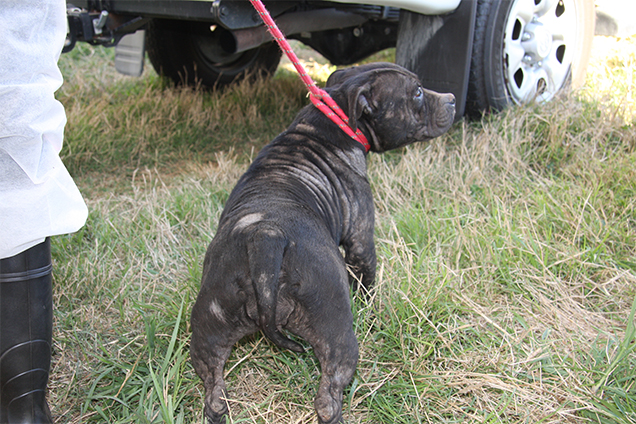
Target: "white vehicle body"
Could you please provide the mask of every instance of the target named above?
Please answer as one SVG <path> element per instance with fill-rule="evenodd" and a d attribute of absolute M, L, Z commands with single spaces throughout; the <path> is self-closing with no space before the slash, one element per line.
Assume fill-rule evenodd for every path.
<path fill-rule="evenodd" d="M 369 4 L 383 6 L 388 6 L 408 10 L 426 15 L 434 15 L 450 13 L 457 8 L 461 0 L 369 0 L 371 1 L 365 0 L 364 3 Z M 360 1 L 352 0 L 332 0 L 341 3 L 360 3 Z"/>

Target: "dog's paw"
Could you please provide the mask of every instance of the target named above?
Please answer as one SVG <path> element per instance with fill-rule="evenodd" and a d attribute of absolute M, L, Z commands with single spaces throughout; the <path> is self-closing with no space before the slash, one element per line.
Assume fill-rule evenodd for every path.
<path fill-rule="evenodd" d="M 205 419 L 203 424 L 226 424 L 226 413 L 216 413 L 206 408 L 205 415 Z"/>

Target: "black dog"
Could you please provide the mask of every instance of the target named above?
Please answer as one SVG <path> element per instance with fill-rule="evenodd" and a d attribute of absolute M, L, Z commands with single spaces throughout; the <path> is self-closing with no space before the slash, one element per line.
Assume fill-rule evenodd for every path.
<path fill-rule="evenodd" d="M 311 104 L 302 109 L 291 126 L 262 150 L 232 192 L 220 219 L 217 232 L 207 251 L 204 263 L 202 284 L 192 315 L 191 357 L 195 369 L 205 384 L 205 414 L 211 424 L 222 423 L 227 412 L 223 369 L 233 345 L 244 336 L 260 330 L 278 346 L 301 352 L 303 348 L 283 334 L 282 329 L 303 338 L 312 346 L 321 366 L 322 376 L 314 404 L 320 423 L 340 423 L 342 419 L 342 393 L 355 372 L 358 356 L 358 345 L 352 326 L 347 265 L 352 271 L 351 283 L 370 287 L 375 277 L 376 259 L 374 243 L 374 209 L 371 189 L 366 176 L 366 153 L 362 145 L 348 136 Z M 351 128 L 360 128 L 367 137 L 374 152 L 382 152 L 437 137 L 448 130 L 454 119 L 455 101 L 451 94 L 439 94 L 423 89 L 414 74 L 394 64 L 376 63 L 333 72 L 328 81 L 326 90 L 348 115 Z M 344 247 L 344 259 L 338 247 Z"/>

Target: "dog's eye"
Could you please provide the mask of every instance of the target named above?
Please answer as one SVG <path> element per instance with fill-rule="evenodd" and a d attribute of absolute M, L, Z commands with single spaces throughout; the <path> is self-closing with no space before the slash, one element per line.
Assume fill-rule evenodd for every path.
<path fill-rule="evenodd" d="M 422 99 L 424 95 L 424 91 L 423 91 L 422 87 L 418 87 L 414 95 L 414 99 L 419 100 L 421 100 Z"/>

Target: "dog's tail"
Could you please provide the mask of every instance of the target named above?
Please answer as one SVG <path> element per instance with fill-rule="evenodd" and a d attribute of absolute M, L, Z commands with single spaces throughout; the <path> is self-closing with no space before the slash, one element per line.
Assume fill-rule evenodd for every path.
<path fill-rule="evenodd" d="M 276 314 L 279 286 L 279 280 L 285 248 L 287 247 L 287 240 L 278 228 L 258 226 L 250 237 L 248 247 L 248 260 L 253 286 L 255 290 L 260 328 L 267 337 L 278 346 L 297 352 L 304 352 L 303 347 L 285 336 L 278 328 L 276 322 Z"/>

